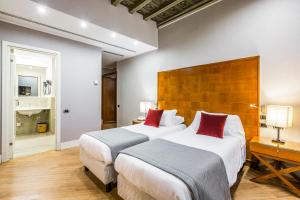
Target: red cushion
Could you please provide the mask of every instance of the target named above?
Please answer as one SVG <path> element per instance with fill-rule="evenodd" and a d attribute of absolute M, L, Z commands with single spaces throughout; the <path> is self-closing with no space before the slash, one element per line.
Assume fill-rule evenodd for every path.
<path fill-rule="evenodd" d="M 227 116 L 228 115 L 218 115 L 203 113 L 202 111 L 201 116 L 201 120 L 199 128 L 197 132 L 197 134 L 199 134 L 211 136 L 219 138 L 223 138 L 224 132 L 224 127 L 226 122 Z"/>
<path fill-rule="evenodd" d="M 149 109 L 144 125 L 152 126 L 157 127 L 159 127 L 160 121 L 164 110 L 155 110 Z"/>

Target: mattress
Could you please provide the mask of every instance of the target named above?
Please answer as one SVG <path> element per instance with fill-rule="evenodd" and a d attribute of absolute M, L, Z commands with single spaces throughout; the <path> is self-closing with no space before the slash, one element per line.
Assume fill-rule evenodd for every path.
<path fill-rule="evenodd" d="M 185 183 L 176 177 L 168 173 L 138 159 L 121 153 L 115 161 L 115 168 L 117 172 L 138 189 L 145 193 L 150 195 L 155 199 L 186 200 L 190 200 L 191 198 L 190 192 Z M 198 135 L 192 130 L 188 128 L 180 133 L 175 134 L 162 138 L 172 142 L 213 152 L 220 156 L 224 163 L 228 180 L 231 187 L 236 182 L 238 173 L 246 159 L 245 154 L 246 149 L 245 144 L 241 139 L 241 137 L 233 136 L 235 135 L 226 136 L 222 139 L 202 135 Z"/>
<path fill-rule="evenodd" d="M 112 160 L 110 148 L 107 145 L 100 141 L 92 137 L 85 134 L 83 134 L 80 138 L 79 142 L 80 148 L 84 149 L 84 150 L 89 156 L 98 161 L 105 162 L 103 163 L 107 165 L 112 164 Z M 158 128 L 153 127 L 144 125 L 145 124 L 136 124 L 138 125 L 133 125 L 121 127 L 130 131 L 143 134 L 148 136 L 150 140 L 153 139 L 163 137 L 168 135 L 182 130 L 186 128 L 187 127 L 183 124 L 178 125 L 169 127 L 163 126 L 161 126 Z"/>

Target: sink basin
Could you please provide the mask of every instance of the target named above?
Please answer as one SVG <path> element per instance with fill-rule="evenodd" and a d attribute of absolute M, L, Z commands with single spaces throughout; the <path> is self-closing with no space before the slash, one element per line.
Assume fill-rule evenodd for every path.
<path fill-rule="evenodd" d="M 19 114 L 24 115 L 31 117 L 33 115 L 38 114 L 43 110 L 49 110 L 49 108 L 44 107 L 46 108 L 30 107 L 17 107 L 16 110 Z"/>

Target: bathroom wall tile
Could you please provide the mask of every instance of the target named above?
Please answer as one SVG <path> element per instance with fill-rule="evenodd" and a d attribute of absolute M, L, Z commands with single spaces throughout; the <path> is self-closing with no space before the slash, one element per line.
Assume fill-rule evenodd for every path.
<path fill-rule="evenodd" d="M 44 110 L 40 113 L 32 116 L 31 117 L 19 114 L 20 113 L 16 113 L 16 123 L 21 123 L 21 126 L 17 127 L 16 128 L 16 135 L 28 135 L 36 133 L 36 127 L 37 123 L 45 122 L 48 123 L 48 130 L 50 126 L 49 122 L 50 122 L 49 118 L 50 114 L 50 110 Z"/>

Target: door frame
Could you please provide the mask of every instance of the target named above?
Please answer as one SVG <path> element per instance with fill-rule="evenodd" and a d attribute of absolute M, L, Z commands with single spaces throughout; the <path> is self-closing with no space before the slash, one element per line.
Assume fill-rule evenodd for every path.
<path fill-rule="evenodd" d="M 114 72 L 105 73 L 107 74 L 102 74 L 101 79 L 101 119 L 102 117 L 101 122 L 101 130 L 103 127 L 104 122 L 103 118 L 104 114 L 103 112 L 104 104 L 103 106 L 104 100 L 104 96 L 103 92 L 104 90 L 103 85 L 104 87 L 103 80 L 104 78 L 108 78 L 108 76 L 113 75 L 115 74 L 116 76 L 115 85 L 116 83 L 115 94 L 115 99 L 116 105 L 115 116 L 116 118 L 115 122 L 117 126 L 118 118 L 117 111 L 118 107 L 117 98 L 117 82 L 118 78 L 117 71 L 112 71 Z"/>
<path fill-rule="evenodd" d="M 12 48 L 33 51 L 51 55 L 53 58 L 53 63 L 55 67 L 55 102 L 56 116 L 55 128 L 56 146 L 56 150 L 61 150 L 61 53 L 57 51 L 30 46 L 6 41 L 2 41 L 2 158 L 0 162 L 5 162 L 12 159 L 9 144 L 11 136 L 9 133 L 13 134 L 15 124 L 13 123 L 14 119 L 13 119 L 15 107 L 15 102 L 13 101 L 14 93 L 13 95 L 15 89 L 12 83 L 11 79 L 12 73 L 11 69 L 10 52 Z"/>

